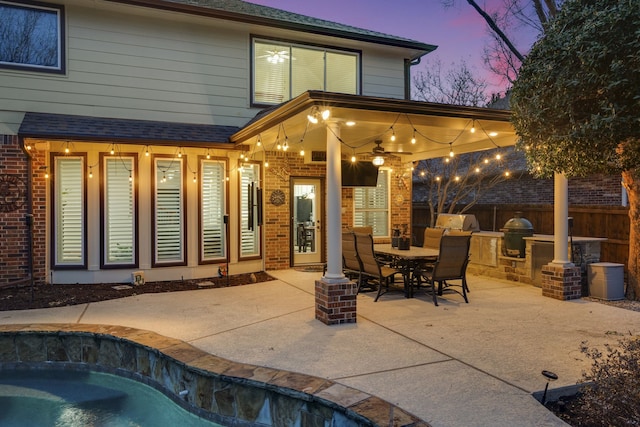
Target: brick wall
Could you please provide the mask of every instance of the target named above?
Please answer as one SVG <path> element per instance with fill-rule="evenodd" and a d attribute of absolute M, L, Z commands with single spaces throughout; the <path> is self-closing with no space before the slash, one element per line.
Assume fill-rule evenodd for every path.
<path fill-rule="evenodd" d="M 264 158 L 269 164 L 264 173 L 264 197 L 265 201 L 264 224 L 265 252 L 264 257 L 266 270 L 290 268 L 291 226 L 290 185 L 291 177 L 315 177 L 324 179 L 326 175 L 326 164 L 322 163 L 305 164 L 302 156 L 295 152 L 267 151 Z M 391 180 L 391 198 L 390 202 L 391 212 L 391 224 L 411 224 L 411 211 L 410 207 L 411 189 L 411 174 L 402 171 L 400 161 L 389 157 L 384 166 L 393 168 Z M 342 225 L 344 229 L 353 226 L 353 188 L 342 188 Z M 269 199 L 272 192 L 278 189 L 285 193 L 285 203 L 279 206 L 273 205 Z M 397 195 L 402 195 L 404 202 L 396 199 Z M 326 180 L 324 183 L 326 192 Z"/>
<path fill-rule="evenodd" d="M 478 204 L 553 204 L 554 190 L 554 179 L 536 179 L 524 173 L 521 177 L 508 179 L 492 187 L 479 197 Z M 570 205 L 620 206 L 622 202 L 622 194 L 621 177 L 617 175 L 596 175 L 584 178 L 570 178 L 568 184 L 568 196 Z M 415 202 L 421 202 L 426 197 L 427 187 L 417 180 L 414 184 L 415 191 L 413 196 Z M 472 200 L 464 200 L 459 204 L 463 205 Z"/>
<path fill-rule="evenodd" d="M 480 198 L 479 204 L 553 204 L 554 179 L 535 179 L 527 174 L 518 179 L 510 179 L 498 184 Z M 617 175 L 595 175 L 584 178 L 570 178 L 568 184 L 569 205 L 591 205 L 620 206 L 622 201 L 621 177 Z"/>
<path fill-rule="evenodd" d="M 5 191 L 9 193 L 9 198 L 17 200 L 15 206 L 3 204 L 0 213 L 0 232 L 3 236 L 0 240 L 0 286 L 27 278 L 29 273 L 29 229 L 26 222 L 26 216 L 29 209 L 27 197 L 28 191 L 28 160 L 20 146 L 17 136 L 3 135 L 0 140 L 0 175 L 11 181 L 11 185 L 4 184 L 0 190 L 6 199 Z M 45 265 L 46 241 L 45 237 L 46 223 L 46 183 L 41 168 L 44 164 L 44 156 L 35 151 L 30 150 L 34 157 L 32 179 L 32 184 L 34 205 L 33 246 L 34 277 L 37 282 L 45 281 Z M 17 197 L 15 189 L 14 179 L 19 190 Z"/>

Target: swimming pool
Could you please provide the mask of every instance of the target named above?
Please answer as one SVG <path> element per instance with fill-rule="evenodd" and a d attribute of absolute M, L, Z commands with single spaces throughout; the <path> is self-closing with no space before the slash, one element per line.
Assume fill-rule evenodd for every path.
<path fill-rule="evenodd" d="M 12 427 L 36 426 L 77 427 L 93 426 L 116 427 L 178 426 L 193 427 L 215 427 L 220 425 L 188 412 L 157 390 L 140 382 L 119 376 L 100 372 L 56 369 L 0 370 L 0 425 Z"/>

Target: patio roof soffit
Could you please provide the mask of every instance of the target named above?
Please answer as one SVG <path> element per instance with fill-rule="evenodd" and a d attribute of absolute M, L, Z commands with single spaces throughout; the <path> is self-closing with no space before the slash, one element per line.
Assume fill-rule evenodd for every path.
<path fill-rule="evenodd" d="M 318 132 L 318 126 L 311 130 L 306 117 L 314 108 L 331 110 L 331 117 L 338 120 L 354 120 L 356 125 L 351 127 L 342 126 L 341 138 L 347 146 L 342 152 L 365 153 L 374 147 L 374 140 L 383 140 L 382 145 L 389 151 L 405 151 L 407 155 L 401 155 L 404 162 L 448 155 L 451 149 L 458 153 L 483 150 L 515 145 L 516 135 L 510 123 L 511 112 L 506 110 L 439 104 L 418 101 L 350 95 L 316 91 L 308 91 L 289 101 L 262 111 L 238 132 L 231 136 L 230 141 L 238 145 L 253 145 L 259 135 L 265 145 L 277 138 L 281 129 L 291 141 L 304 141 L 305 150 L 322 148 L 326 140 L 326 132 Z M 388 141 L 392 131 L 397 135 L 396 142 Z M 418 142 L 414 144 L 408 143 L 415 134 Z M 469 134 L 473 126 L 479 129 L 476 133 Z"/>

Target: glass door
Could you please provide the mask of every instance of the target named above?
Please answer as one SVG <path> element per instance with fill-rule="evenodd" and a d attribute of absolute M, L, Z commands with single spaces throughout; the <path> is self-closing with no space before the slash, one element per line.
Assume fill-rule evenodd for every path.
<path fill-rule="evenodd" d="M 292 211 L 291 241 L 292 255 L 292 265 L 317 264 L 322 263 L 322 244 L 323 240 L 322 229 L 322 203 L 321 180 L 317 178 L 292 178 L 292 199 L 291 203 Z"/>

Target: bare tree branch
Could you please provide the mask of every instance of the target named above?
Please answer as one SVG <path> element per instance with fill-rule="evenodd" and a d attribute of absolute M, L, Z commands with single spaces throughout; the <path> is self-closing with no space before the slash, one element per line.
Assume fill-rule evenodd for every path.
<path fill-rule="evenodd" d="M 485 20 L 489 26 L 500 38 L 509 48 L 512 53 L 521 61 L 523 61 L 524 57 L 514 45 L 511 41 L 506 35 L 496 24 L 494 20 L 491 16 L 484 11 L 474 0 L 466 0 Z"/>

